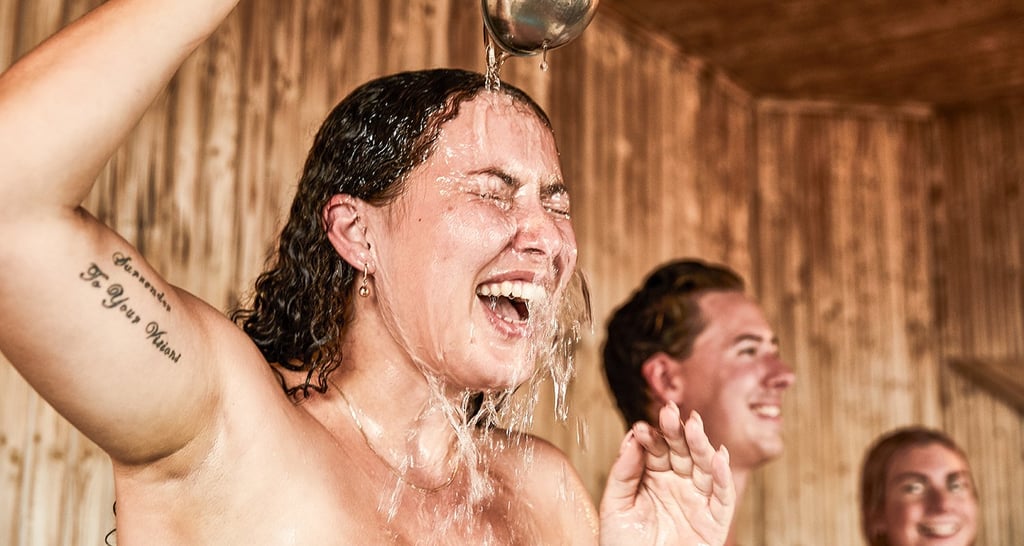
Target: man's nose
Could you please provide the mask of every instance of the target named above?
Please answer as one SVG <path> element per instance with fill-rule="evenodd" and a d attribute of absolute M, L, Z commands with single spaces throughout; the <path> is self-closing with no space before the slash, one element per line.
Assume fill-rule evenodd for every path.
<path fill-rule="evenodd" d="M 795 382 L 795 374 L 791 367 L 776 354 L 768 358 L 768 363 L 769 369 L 765 379 L 765 383 L 768 387 L 779 390 L 784 390 L 790 386 Z"/>

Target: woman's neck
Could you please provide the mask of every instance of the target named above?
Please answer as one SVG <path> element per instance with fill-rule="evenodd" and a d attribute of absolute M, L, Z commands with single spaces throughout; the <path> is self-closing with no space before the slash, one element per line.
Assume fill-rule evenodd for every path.
<path fill-rule="evenodd" d="M 415 489 L 428 489 L 451 482 L 458 465 L 455 455 L 457 425 L 462 419 L 461 401 L 457 395 L 447 392 L 442 382 L 428 378 L 425 372 L 412 362 L 373 348 L 349 345 L 344 351 L 344 362 L 330 377 L 331 389 L 328 394 L 331 420 L 356 429 L 366 449 L 393 473 Z"/>

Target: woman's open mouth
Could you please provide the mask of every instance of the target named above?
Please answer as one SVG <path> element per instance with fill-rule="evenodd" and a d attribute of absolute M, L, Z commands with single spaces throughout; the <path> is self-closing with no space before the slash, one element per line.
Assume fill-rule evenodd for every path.
<path fill-rule="evenodd" d="M 523 281 L 503 281 L 482 284 L 477 287 L 476 294 L 487 309 L 503 322 L 516 326 L 525 326 L 529 321 L 531 314 L 531 308 L 547 299 L 547 292 L 543 287 L 537 284 Z"/>

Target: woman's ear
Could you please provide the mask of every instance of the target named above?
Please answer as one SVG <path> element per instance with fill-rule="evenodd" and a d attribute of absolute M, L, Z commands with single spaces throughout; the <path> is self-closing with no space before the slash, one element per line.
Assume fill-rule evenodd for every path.
<path fill-rule="evenodd" d="M 684 379 L 678 371 L 680 363 L 670 356 L 663 352 L 659 352 L 650 356 L 642 365 L 641 372 L 650 390 L 656 396 L 656 401 L 662 404 L 671 401 L 680 404 L 683 399 L 685 383 Z"/>
<path fill-rule="evenodd" d="M 362 271 L 372 266 L 374 262 L 370 248 L 371 246 L 366 235 L 367 231 L 362 212 L 367 205 L 365 201 L 347 194 L 337 194 L 332 197 L 323 208 L 322 216 L 327 236 L 332 245 L 341 257 L 356 269 Z"/>

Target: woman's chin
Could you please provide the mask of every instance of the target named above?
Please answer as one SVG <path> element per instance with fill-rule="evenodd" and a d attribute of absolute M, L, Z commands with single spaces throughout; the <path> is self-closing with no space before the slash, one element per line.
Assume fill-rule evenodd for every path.
<path fill-rule="evenodd" d="M 529 380 L 535 369 L 533 363 L 507 364 L 496 365 L 492 364 L 475 366 L 473 370 L 464 370 L 459 373 L 450 374 L 449 381 L 461 389 L 482 392 L 490 392 L 512 390 Z"/>

